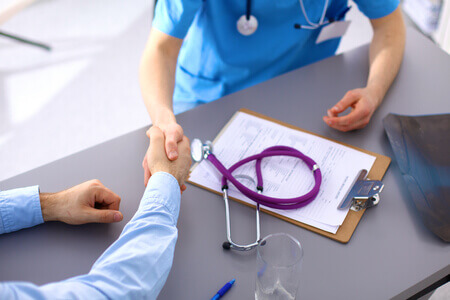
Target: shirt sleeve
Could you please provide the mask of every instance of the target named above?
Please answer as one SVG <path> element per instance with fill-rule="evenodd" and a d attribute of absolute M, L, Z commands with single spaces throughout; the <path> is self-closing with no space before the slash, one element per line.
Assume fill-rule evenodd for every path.
<path fill-rule="evenodd" d="M 39 186 L 33 186 L 29 187 L 4 191 L 0 191 L 0 234 L 7 233 L 34 226 L 43 223 L 43 220 L 40 202 L 39 191 Z"/>
<path fill-rule="evenodd" d="M 203 4 L 203 0 L 158 0 L 155 10 L 153 23 L 153 27 L 169 35 L 177 38 L 184 39 L 195 16 Z"/>
<path fill-rule="evenodd" d="M 400 0 L 376 0 L 378 1 L 370 0 L 354 0 L 358 7 L 360 11 L 370 19 L 375 19 L 383 17 L 388 15 L 392 13 L 399 5 Z"/>
<path fill-rule="evenodd" d="M 131 220 L 125 227 L 119 238 L 97 260 L 88 274 L 68 279 L 60 282 L 47 284 L 40 287 L 30 283 L 14 282 L 0 284 L 0 299 L 141 299 L 156 299 L 164 284 L 171 268 L 177 236 L 177 230 L 176 225 L 178 217 L 180 204 L 180 188 L 175 178 L 168 173 L 158 172 L 151 177 L 137 212 Z"/>

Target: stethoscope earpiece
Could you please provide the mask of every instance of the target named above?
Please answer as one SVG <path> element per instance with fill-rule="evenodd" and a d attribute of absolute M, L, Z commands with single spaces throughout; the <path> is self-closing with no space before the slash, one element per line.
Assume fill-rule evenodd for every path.
<path fill-rule="evenodd" d="M 223 249 L 228 250 L 232 249 L 231 248 L 231 243 L 227 241 L 225 241 L 222 245 Z"/>

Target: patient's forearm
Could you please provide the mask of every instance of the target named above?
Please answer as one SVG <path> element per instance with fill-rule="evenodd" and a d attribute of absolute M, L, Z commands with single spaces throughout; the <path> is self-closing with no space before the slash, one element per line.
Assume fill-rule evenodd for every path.
<path fill-rule="evenodd" d="M 41 286 L 25 282 L 0 282 L 0 299 L 144 299 L 156 299 L 164 284 L 171 269 L 178 232 L 176 226 L 178 218 L 180 205 L 180 189 L 177 179 L 168 173 L 157 172 L 151 179 L 142 199 L 138 211 L 125 227 L 120 236 L 101 256 L 96 262 L 89 273 L 57 282 L 51 283 Z"/>

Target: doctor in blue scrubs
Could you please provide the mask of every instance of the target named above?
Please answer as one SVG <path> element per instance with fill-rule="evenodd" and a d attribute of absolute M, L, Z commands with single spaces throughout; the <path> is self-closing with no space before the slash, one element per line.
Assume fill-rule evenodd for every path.
<path fill-rule="evenodd" d="M 166 151 L 169 159 L 177 159 L 177 144 L 183 136 L 183 129 L 177 124 L 175 114 L 200 104 L 208 102 L 335 54 L 341 38 L 333 38 L 316 44 L 321 31 L 344 20 L 348 7 L 347 0 L 158 0 L 152 28 L 140 65 L 140 82 L 144 101 L 153 123 L 164 131 L 166 139 Z M 362 128 L 367 125 L 373 113 L 380 104 L 397 73 L 402 60 L 405 40 L 405 30 L 398 0 L 355 0 L 358 7 L 371 21 L 374 33 L 370 48 L 370 68 L 367 85 L 350 91 L 323 115 L 323 119 L 328 125 L 338 130 L 347 131 Z M 352 111 L 346 115 L 340 114 L 350 107 Z"/>

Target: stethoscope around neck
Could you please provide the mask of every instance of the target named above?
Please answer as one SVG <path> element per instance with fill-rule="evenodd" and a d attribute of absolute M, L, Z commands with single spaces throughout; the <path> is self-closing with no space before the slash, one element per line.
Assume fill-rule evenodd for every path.
<path fill-rule="evenodd" d="M 283 210 L 300 208 L 312 202 L 318 194 L 322 180 L 322 177 L 320 169 L 313 159 L 312 159 L 296 149 L 285 146 L 276 146 L 270 147 L 258 154 L 250 156 L 239 161 L 227 169 L 217 158 L 212 151 L 212 143 L 209 141 L 203 143 L 198 139 L 193 139 L 191 146 L 191 152 L 193 160 L 197 162 L 206 159 L 222 174 L 221 187 L 225 204 L 226 219 L 227 241 L 222 244 L 223 248 L 244 251 L 250 250 L 257 246 L 260 241 L 260 218 L 259 213 L 260 209 L 260 205 Z M 315 181 L 314 187 L 307 193 L 301 196 L 293 198 L 276 198 L 263 195 L 263 178 L 261 169 L 262 159 L 274 156 L 285 156 L 299 158 L 312 170 Z M 256 242 L 246 245 L 240 245 L 234 242 L 231 237 L 231 233 L 230 216 L 228 198 L 228 180 L 244 195 L 256 203 Z M 256 187 L 256 191 L 250 189 L 237 180 L 237 176 L 233 176 L 233 172 L 240 167 L 252 161 L 256 161 L 255 168 L 257 180 Z M 252 181 L 251 177 L 243 175 Z"/>
<path fill-rule="evenodd" d="M 252 4 L 252 0 L 247 0 L 246 9 L 246 14 L 242 15 L 237 22 L 237 29 L 239 33 L 245 36 L 251 35 L 257 30 L 258 26 L 258 21 L 256 17 L 251 14 Z M 304 5 L 303 0 L 299 0 L 303 16 L 304 16 L 306 21 L 309 25 L 294 24 L 294 28 L 299 29 L 303 29 L 314 30 L 324 25 L 331 23 L 333 20 L 329 20 L 325 21 L 325 17 L 329 1 L 330 0 L 325 0 L 325 3 L 322 12 L 320 20 L 318 23 L 314 23 L 309 19 Z"/>

